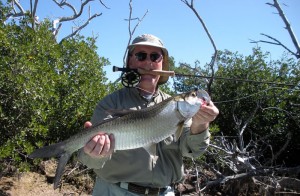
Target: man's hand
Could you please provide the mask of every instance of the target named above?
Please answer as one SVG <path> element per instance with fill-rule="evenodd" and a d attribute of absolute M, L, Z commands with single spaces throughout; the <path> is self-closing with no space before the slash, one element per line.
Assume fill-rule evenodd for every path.
<path fill-rule="evenodd" d="M 206 105 L 202 105 L 198 112 L 197 113 L 192 119 L 191 132 L 191 134 L 198 134 L 204 131 L 209 127 L 209 123 L 213 121 L 217 116 L 219 113 L 219 111 L 212 101 L 211 101 Z"/>
<path fill-rule="evenodd" d="M 86 144 L 84 147 L 84 152 L 90 156 L 94 158 L 102 158 L 108 156 L 109 156 L 113 153 L 115 144 L 115 140 L 113 134 L 107 135 L 106 133 L 102 133 L 95 136 L 88 142 Z M 86 123 L 85 121 L 84 127 L 88 129 L 88 128 L 92 126 L 92 123 L 88 121 Z"/>

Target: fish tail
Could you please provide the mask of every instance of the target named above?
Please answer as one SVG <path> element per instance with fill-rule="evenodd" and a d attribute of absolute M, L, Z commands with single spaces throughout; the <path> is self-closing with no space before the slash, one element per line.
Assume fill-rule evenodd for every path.
<path fill-rule="evenodd" d="M 54 189 L 58 188 L 59 183 L 64 171 L 64 169 L 66 165 L 72 154 L 72 153 L 65 151 L 66 142 L 61 142 L 59 143 L 48 146 L 43 147 L 34 151 L 34 152 L 29 155 L 29 158 L 41 158 L 60 157 L 59 160 L 58 165 L 56 170 L 56 174 L 54 180 Z"/>
<path fill-rule="evenodd" d="M 54 189 L 58 188 L 59 183 L 64 171 L 64 169 L 66 165 L 72 154 L 65 153 L 60 156 L 60 157 L 56 171 L 55 179 L 54 180 Z"/>
<path fill-rule="evenodd" d="M 36 150 L 29 155 L 29 158 L 45 158 L 56 157 L 64 153 L 65 152 L 64 147 L 65 149 L 65 144 L 64 142 L 60 142 L 52 145 L 43 147 Z"/>

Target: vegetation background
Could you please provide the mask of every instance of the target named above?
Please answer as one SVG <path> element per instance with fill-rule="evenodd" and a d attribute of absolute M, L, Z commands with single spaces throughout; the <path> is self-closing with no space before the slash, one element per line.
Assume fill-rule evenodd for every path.
<path fill-rule="evenodd" d="M 12 9 L 0 2 L 1 13 L 0 20 L 0 170 L 0 177 L 7 175 L 12 171 L 20 172 L 38 169 L 41 160 L 31 160 L 27 157 L 34 149 L 61 141 L 82 130 L 84 122 L 89 119 L 97 102 L 108 94 L 122 86 L 108 82 L 108 77 L 104 71 L 104 66 L 109 64 L 109 60 L 97 54 L 96 37 L 85 37 L 79 34 L 74 35 L 58 43 L 53 32 L 52 22 L 46 20 L 36 25 L 31 14 L 27 13 L 18 21 L 12 20 L 7 23 L 5 18 Z M 213 65 L 214 69 L 209 65 L 200 67 L 197 63 L 190 65 L 182 63 L 176 64 L 174 57 L 170 57 L 171 69 L 179 74 L 162 87 L 167 92 L 171 94 L 188 91 L 193 88 L 199 88 L 208 89 L 216 105 L 220 110 L 220 115 L 212 124 L 211 128 L 212 136 L 212 144 L 207 153 L 196 161 L 196 165 L 201 165 L 207 170 L 221 173 L 220 184 L 227 176 L 269 169 L 273 172 L 277 172 L 279 168 L 297 168 L 294 178 L 299 178 L 300 122 L 300 98 L 299 94 L 300 68 L 300 60 L 290 53 L 284 53 L 280 59 L 270 60 L 268 52 L 263 52 L 257 46 L 249 56 L 229 51 L 217 51 L 217 58 Z M 214 76 L 210 83 L 201 76 Z M 190 160 L 186 160 L 186 165 L 192 167 L 194 163 Z"/>

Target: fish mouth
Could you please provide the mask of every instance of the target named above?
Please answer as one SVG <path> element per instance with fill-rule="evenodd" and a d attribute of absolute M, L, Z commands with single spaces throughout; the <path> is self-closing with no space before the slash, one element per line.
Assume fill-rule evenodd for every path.
<path fill-rule="evenodd" d="M 196 89 L 197 97 L 204 103 L 201 105 L 208 104 L 211 100 L 211 99 L 208 93 L 204 90 L 200 89 L 201 90 Z"/>

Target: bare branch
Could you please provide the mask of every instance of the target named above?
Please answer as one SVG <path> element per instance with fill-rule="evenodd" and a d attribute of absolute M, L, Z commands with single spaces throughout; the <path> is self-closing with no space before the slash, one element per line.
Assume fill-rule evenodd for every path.
<path fill-rule="evenodd" d="M 294 45 L 296 49 L 296 52 L 292 52 L 292 50 L 287 48 L 286 46 L 276 39 L 268 35 L 264 34 L 261 35 L 263 35 L 276 42 L 271 42 L 263 40 L 256 41 L 252 41 L 249 43 L 259 43 L 257 42 L 272 44 L 281 46 L 293 55 L 298 59 L 300 58 L 300 46 L 296 36 L 295 35 L 289 22 L 286 17 L 277 0 L 273 0 L 274 3 L 265 3 L 268 5 L 277 9 L 279 15 L 283 21 L 288 32 Z"/>
<path fill-rule="evenodd" d="M 8 13 L 6 16 L 6 18 L 13 17 L 18 17 L 23 16 L 25 15 L 25 11 L 18 1 L 17 0 L 13 0 L 11 3 L 12 11 L 13 9 L 14 13 Z M 17 5 L 15 6 L 19 9 L 17 12 L 14 5 Z"/>
<path fill-rule="evenodd" d="M 99 0 L 100 2 L 105 8 L 110 9 L 110 8 L 105 5 L 102 1 L 103 0 Z"/>
<path fill-rule="evenodd" d="M 38 0 L 35 0 L 32 13 L 32 14 L 33 19 L 36 15 L 36 13 L 38 2 Z"/>
<path fill-rule="evenodd" d="M 214 55 L 213 55 L 210 63 L 209 64 L 210 68 L 212 73 L 211 72 L 211 77 L 209 83 L 207 85 L 207 89 L 209 94 L 212 96 L 211 93 L 211 86 L 213 82 L 214 78 L 215 71 L 214 70 L 214 66 L 215 62 L 217 59 L 218 52 L 214 41 L 212 37 L 207 28 L 205 23 L 198 13 L 196 9 L 194 7 L 194 2 L 195 1 L 191 0 L 191 3 L 190 3 L 186 0 L 180 0 L 189 7 L 194 13 L 202 25 L 214 49 Z"/>
<path fill-rule="evenodd" d="M 129 18 L 124 20 L 128 20 L 128 24 L 129 38 L 127 45 L 128 47 L 132 39 L 132 37 L 135 32 L 135 31 L 140 24 L 146 16 L 148 14 L 148 10 L 146 10 L 146 11 L 142 18 L 140 20 L 137 16 L 137 18 L 132 18 L 132 0 L 130 0 L 129 5 Z M 127 46 L 123 57 L 123 64 L 125 67 L 126 63 L 126 58 L 125 60 L 127 52 L 128 51 Z M 138 20 L 137 24 L 134 27 L 132 31 L 131 29 L 131 21 L 133 21 L 134 20 Z"/>
<path fill-rule="evenodd" d="M 84 24 L 80 26 L 73 32 L 69 35 L 63 38 L 60 42 L 61 43 L 62 41 L 74 36 L 75 35 L 82 29 L 88 25 L 90 21 L 94 18 L 102 15 L 102 13 L 98 14 L 95 14 L 88 19 L 85 23 L 86 24 Z"/>
<path fill-rule="evenodd" d="M 253 41 L 253 40 L 249 43 L 257 43 L 261 42 L 262 43 L 266 43 L 276 45 L 281 46 L 289 52 L 295 56 L 297 56 L 297 54 L 292 51 L 286 46 L 278 40 L 271 36 L 261 33 L 261 35 L 262 35 L 274 41 L 274 42 L 262 40 L 257 41 Z"/>
<path fill-rule="evenodd" d="M 300 47 L 297 39 L 295 35 L 289 22 L 286 17 L 277 0 L 272 0 L 274 1 L 274 5 L 278 11 L 280 16 L 284 22 L 286 26 L 287 31 L 288 31 L 294 45 L 297 51 L 297 55 L 296 56 L 299 60 L 300 56 Z"/>
<path fill-rule="evenodd" d="M 68 17 L 62 17 L 59 19 L 61 23 L 62 22 L 73 20 L 77 18 L 82 14 L 83 10 L 86 5 L 87 4 L 92 1 L 94 0 L 87 0 L 82 3 L 80 7 L 80 11 L 78 13 L 74 6 L 67 2 L 66 0 L 61 2 L 62 3 L 58 3 L 57 0 L 53 0 L 55 3 L 61 7 L 66 6 L 72 9 L 73 11 L 73 15 Z"/>
<path fill-rule="evenodd" d="M 63 9 L 66 7 L 72 10 L 73 14 L 74 15 L 64 17 L 60 17 L 57 19 L 53 20 L 53 25 L 52 32 L 55 38 L 57 37 L 59 31 L 62 26 L 62 22 L 72 21 L 76 19 L 82 15 L 84 9 L 87 5 L 89 3 L 95 0 L 89 0 L 81 1 L 81 3 L 79 13 L 76 9 L 75 6 L 74 6 L 66 0 L 56 0 L 52 0 L 56 5 Z M 6 20 L 10 17 L 21 17 L 26 15 L 26 12 L 21 5 L 18 0 L 12 0 L 11 4 L 12 10 L 9 14 L 6 15 Z M 36 15 L 39 0 L 30 0 L 30 10 L 28 11 L 32 21 L 31 20 L 32 27 L 34 30 L 36 24 L 39 24 L 38 18 Z M 83 25 L 77 27 L 76 30 L 69 35 L 64 38 L 63 39 L 63 40 L 73 36 L 79 32 L 82 29 L 88 25 L 91 20 L 97 17 L 102 15 L 102 13 L 97 13 L 93 15 L 92 16 L 89 10 L 89 15 L 87 20 L 86 21 Z M 106 8 L 109 9 L 101 0 L 98 1 Z M 58 23 L 58 28 L 57 26 Z"/>
<path fill-rule="evenodd" d="M 228 183 L 229 181 L 236 180 L 241 180 L 246 178 L 250 178 L 256 176 L 267 176 L 271 174 L 281 175 L 284 174 L 296 174 L 296 175 L 300 173 L 300 167 L 298 166 L 299 167 L 289 168 L 276 168 L 260 169 L 251 171 L 246 173 L 236 174 L 231 176 L 227 176 L 223 178 L 219 178 L 215 180 L 211 181 L 208 181 L 206 185 L 201 191 L 203 191 L 211 187 L 218 186 L 218 185 Z"/>

